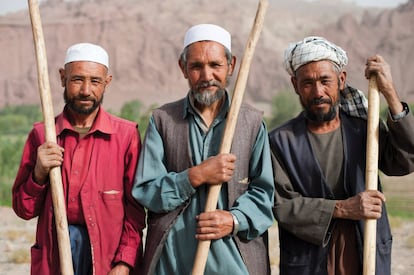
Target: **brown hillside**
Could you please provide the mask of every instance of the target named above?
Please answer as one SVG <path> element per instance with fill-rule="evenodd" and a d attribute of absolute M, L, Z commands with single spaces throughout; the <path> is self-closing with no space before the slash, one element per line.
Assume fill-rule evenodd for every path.
<path fill-rule="evenodd" d="M 257 2 L 249 0 L 180 0 L 158 1 L 128 0 L 90 0 L 76 1 L 48 0 L 40 6 L 47 53 L 51 85 L 56 114 L 63 105 L 62 90 L 59 84 L 57 71 L 63 62 L 65 49 L 71 44 L 84 41 L 101 44 L 108 50 L 114 79 L 105 98 L 104 106 L 117 111 L 127 101 L 138 99 L 147 106 L 154 103 L 158 105 L 178 98 L 186 93 L 187 85 L 178 68 L 177 61 L 185 31 L 190 25 L 200 23 L 216 23 L 228 29 L 233 35 L 233 51 L 240 62 L 257 7 Z M 351 81 L 364 89 L 368 85 L 361 77 L 365 58 L 372 53 L 378 52 L 389 58 L 395 72 L 395 82 L 402 94 L 413 97 L 414 80 L 411 76 L 414 70 L 412 61 L 413 36 L 414 0 L 394 10 L 369 12 L 351 5 L 340 4 L 336 1 L 320 1 L 309 3 L 298 0 L 270 0 L 264 27 L 254 58 L 249 77 L 245 99 L 268 112 L 270 99 L 279 91 L 290 87 L 289 79 L 282 66 L 283 51 L 289 42 L 298 40 L 308 35 L 324 35 L 341 45 L 348 51 L 351 61 L 349 68 Z M 0 17 L 0 80 L 0 106 L 39 102 L 37 88 L 36 69 L 29 16 L 27 10 Z"/>
<path fill-rule="evenodd" d="M 360 23 L 355 20 L 352 15 L 346 15 L 339 19 L 337 23 L 317 31 L 321 35 L 333 40 L 346 49 L 350 60 L 350 64 L 348 68 L 349 81 L 358 87 L 363 87 L 366 91 L 367 83 L 362 72 L 365 62 L 367 56 L 377 53 L 385 57 L 389 62 L 392 69 L 393 77 L 397 90 L 399 91 L 403 99 L 414 103 L 414 81 L 412 76 L 414 72 L 414 53 L 412 49 L 414 49 L 414 0 L 410 0 L 407 4 L 401 6 L 393 10 L 389 10 L 383 11 L 376 15 L 365 12 Z"/>

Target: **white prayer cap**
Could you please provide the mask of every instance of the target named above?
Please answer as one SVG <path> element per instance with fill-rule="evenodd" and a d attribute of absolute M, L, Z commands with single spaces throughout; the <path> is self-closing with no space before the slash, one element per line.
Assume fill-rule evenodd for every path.
<path fill-rule="evenodd" d="M 300 67 L 310 62 L 324 60 L 329 60 L 335 63 L 342 69 L 348 62 L 348 58 L 346 53 L 343 49 L 336 45 L 330 42 L 324 38 L 315 36 L 311 36 L 305 38 L 301 41 L 295 43 L 291 43 L 285 51 L 284 62 L 285 68 L 290 75 L 294 76 L 296 70 Z"/>
<path fill-rule="evenodd" d="M 225 46 L 231 53 L 231 37 L 230 33 L 221 27 L 211 24 L 201 24 L 191 27 L 186 33 L 184 39 L 184 48 L 193 43 L 200 41 L 214 41 L 219 43 Z"/>
<path fill-rule="evenodd" d="M 109 68 L 109 58 L 107 52 L 101 47 L 97 45 L 89 43 L 79 43 L 75 44 L 68 48 L 66 55 L 64 64 L 76 61 L 89 61 L 99 63 Z"/>

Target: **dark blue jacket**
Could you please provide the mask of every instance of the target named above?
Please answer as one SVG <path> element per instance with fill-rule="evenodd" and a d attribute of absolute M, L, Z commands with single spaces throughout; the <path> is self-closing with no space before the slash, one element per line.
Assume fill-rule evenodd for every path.
<path fill-rule="evenodd" d="M 315 160 L 307 134 L 305 117 L 302 114 L 269 133 L 271 147 L 273 153 L 280 162 L 287 174 L 295 191 L 300 193 L 304 197 L 308 197 L 334 199 L 334 195 L 326 183 Z M 366 134 L 367 124 L 365 120 L 348 116 L 341 112 L 341 124 L 343 136 L 344 167 L 343 187 L 348 198 L 365 190 Z M 298 238 L 283 228 L 279 226 L 280 248 L 280 275 L 286 275 L 307 274 L 312 275 L 327 274 L 327 255 L 329 251 L 329 244 L 324 247 L 310 243 Z M 377 222 L 377 237 L 376 274 L 390 274 L 392 237 L 385 207 L 383 204 L 382 216 Z M 364 221 L 355 222 L 357 235 L 358 249 L 360 253 L 360 262 L 362 266 Z M 381 144 L 389 138 L 385 127 L 381 127 Z"/>

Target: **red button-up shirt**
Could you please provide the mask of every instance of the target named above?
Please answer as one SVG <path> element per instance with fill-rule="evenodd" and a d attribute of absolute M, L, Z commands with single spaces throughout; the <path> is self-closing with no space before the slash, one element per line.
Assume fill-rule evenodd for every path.
<path fill-rule="evenodd" d="M 133 267 L 142 256 L 142 231 L 145 226 L 145 210 L 131 197 L 131 190 L 134 180 L 141 143 L 136 124 L 113 116 L 106 112 L 101 107 L 95 120 L 88 134 L 82 140 L 70 124 L 66 108 L 56 119 L 56 130 L 58 144 L 65 148 L 64 159 L 61 169 L 63 186 L 67 203 L 68 223 L 85 224 L 88 230 L 91 244 L 94 274 L 107 274 L 113 265 L 121 261 Z M 17 215 L 25 219 L 38 218 L 36 242 L 32 248 L 32 274 L 59 274 L 59 261 L 55 226 L 53 216 L 52 200 L 49 184 L 39 185 L 33 181 L 33 172 L 37 156 L 37 149 L 45 140 L 43 123 L 36 123 L 25 145 L 19 170 L 13 188 L 13 208 Z"/>

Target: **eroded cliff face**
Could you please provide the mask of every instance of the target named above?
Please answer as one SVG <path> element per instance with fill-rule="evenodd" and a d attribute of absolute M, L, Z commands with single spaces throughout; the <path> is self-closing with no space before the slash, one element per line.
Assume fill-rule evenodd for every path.
<path fill-rule="evenodd" d="M 337 23 L 328 26 L 320 30 L 319 33 L 324 36 L 335 41 L 346 49 L 350 59 L 350 63 L 348 67 L 348 74 L 350 82 L 354 83 L 359 87 L 366 90 L 368 85 L 364 77 L 363 72 L 366 57 L 376 54 L 384 56 L 391 66 L 394 83 L 402 98 L 410 102 L 414 102 L 414 81 L 412 76 L 414 72 L 414 6 L 414 1 L 410 0 L 407 4 L 400 6 L 396 9 L 383 11 L 375 14 L 370 14 L 367 10 L 363 15 L 359 23 L 350 14 L 346 15 L 339 19 Z"/>
<path fill-rule="evenodd" d="M 90 42 L 100 44 L 109 52 L 113 80 L 105 95 L 104 105 L 107 109 L 118 110 L 126 102 L 137 99 L 147 106 L 154 104 L 159 105 L 179 98 L 187 93 L 187 82 L 182 76 L 177 62 L 182 46 L 183 35 L 189 26 L 200 23 L 214 23 L 223 26 L 232 33 L 233 52 L 238 58 L 237 70 L 232 78 L 230 89 L 235 81 L 246 43 L 257 8 L 257 2 L 249 0 L 229 0 L 223 1 L 197 0 L 141 1 L 134 0 L 74 1 L 49 1 L 40 6 L 48 60 L 50 84 L 56 113 L 62 108 L 63 102 L 58 70 L 62 65 L 67 47 L 77 42 Z M 413 55 L 414 41 L 414 0 L 393 10 L 370 11 L 330 1 L 304 3 L 298 0 L 270 1 L 265 21 L 265 25 L 256 49 L 249 76 L 245 100 L 268 112 L 272 97 L 282 90 L 290 89 L 290 80 L 282 65 L 283 52 L 289 42 L 300 40 L 305 36 L 312 35 L 324 36 L 340 45 L 348 52 L 350 59 L 348 74 L 350 83 L 366 91 L 367 84 L 363 72 L 366 57 L 377 52 L 387 58 L 392 66 L 395 84 L 405 100 L 414 101 Z M 33 103 L 39 103 L 36 67 L 32 35 L 28 11 L 21 11 L 0 17 L 0 106 Z"/>

